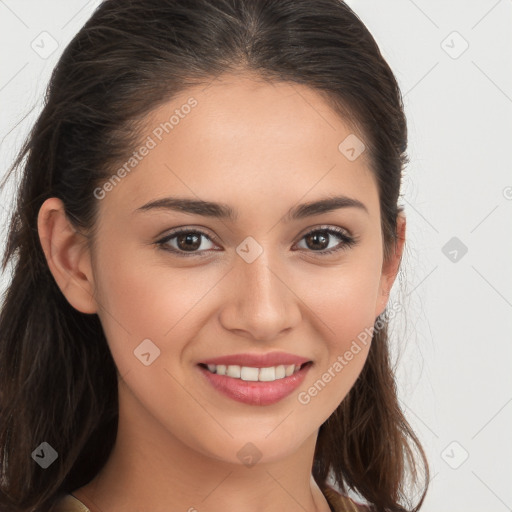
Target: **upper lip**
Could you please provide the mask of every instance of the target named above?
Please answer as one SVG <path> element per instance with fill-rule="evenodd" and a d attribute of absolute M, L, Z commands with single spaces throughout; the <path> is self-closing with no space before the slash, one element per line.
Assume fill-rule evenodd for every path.
<path fill-rule="evenodd" d="M 201 361 L 202 364 L 227 365 L 225 366 L 234 365 L 259 368 L 283 365 L 301 365 L 310 361 L 309 359 L 292 354 L 283 352 L 272 352 L 264 354 L 253 354 L 249 353 L 221 356 Z"/>

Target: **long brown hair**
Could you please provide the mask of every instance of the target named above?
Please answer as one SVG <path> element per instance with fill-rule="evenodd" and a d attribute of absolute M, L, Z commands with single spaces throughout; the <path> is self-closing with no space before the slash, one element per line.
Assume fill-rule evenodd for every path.
<path fill-rule="evenodd" d="M 355 13 L 340 0 L 105 0 L 66 48 L 51 76 L 43 110 L 6 178 L 16 169 L 22 169 L 2 264 L 12 263 L 12 279 L 3 299 L 0 322 L 0 509 L 5 512 L 48 511 L 60 496 L 88 483 L 105 464 L 115 441 L 118 422 L 117 372 L 98 316 L 79 312 L 67 302 L 50 272 L 38 238 L 37 215 L 44 200 L 56 196 L 63 201 L 68 217 L 77 227 L 95 232 L 98 202 L 93 192 L 137 145 L 141 123 L 152 110 L 192 85 L 205 84 L 226 72 L 249 72 L 265 79 L 305 84 L 325 96 L 333 108 L 363 134 L 379 193 L 385 259 L 391 255 L 397 240 L 397 214 L 402 170 L 407 161 L 407 130 L 401 94 L 394 76 L 369 31 Z M 312 473 L 320 488 L 332 477 L 342 491 L 354 489 L 380 512 L 417 511 L 423 502 L 429 483 L 428 463 L 422 448 L 399 406 L 388 350 L 387 324 L 375 331 L 366 364 L 350 392 L 319 431 Z M 425 478 L 421 500 L 413 507 L 405 482 L 409 470 L 417 483 L 417 462 L 413 448 L 419 453 Z M 45 441 L 59 454 L 56 462 L 44 469 L 34 462 L 33 452 Z"/>

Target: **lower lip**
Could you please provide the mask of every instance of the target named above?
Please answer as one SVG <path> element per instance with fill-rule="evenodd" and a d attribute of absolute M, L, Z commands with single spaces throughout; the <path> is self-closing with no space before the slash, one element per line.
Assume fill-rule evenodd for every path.
<path fill-rule="evenodd" d="M 307 373 L 312 364 L 308 363 L 298 371 L 290 376 L 270 382 L 248 381 L 216 374 L 201 366 L 198 367 L 211 385 L 217 390 L 226 396 L 236 401 L 251 405 L 270 405 L 278 402 L 289 395 L 302 384 Z"/>

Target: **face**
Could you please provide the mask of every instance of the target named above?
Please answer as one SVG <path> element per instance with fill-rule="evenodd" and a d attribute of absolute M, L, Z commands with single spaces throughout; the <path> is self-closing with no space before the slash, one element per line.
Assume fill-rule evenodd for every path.
<path fill-rule="evenodd" d="M 270 84 L 228 75 L 205 88 L 192 88 L 149 114 L 140 149 L 117 181 L 99 191 L 99 220 L 91 262 L 94 302 L 121 378 L 119 392 L 130 397 L 163 432 L 198 452 L 216 459 L 240 464 L 240 449 L 252 442 L 263 462 L 277 459 L 298 449 L 334 411 L 351 388 L 364 366 L 371 342 L 361 343 L 361 333 L 369 331 L 386 304 L 386 295 L 396 274 L 384 271 L 378 189 L 364 152 L 356 159 L 348 158 L 338 145 L 354 132 L 312 89 L 290 83 Z M 310 362 L 294 376 L 272 382 L 248 381 L 227 376 L 206 377 L 205 361 L 239 354 L 264 355 L 278 352 Z M 233 216 L 219 216 L 216 207 L 174 210 L 162 199 L 177 198 L 218 203 L 228 207 Z M 351 199 L 328 210 L 299 207 L 339 195 Z M 282 366 L 283 358 L 259 366 Z M 217 388 L 236 381 L 226 394 Z M 160 199 L 159 205 L 143 207 Z"/>

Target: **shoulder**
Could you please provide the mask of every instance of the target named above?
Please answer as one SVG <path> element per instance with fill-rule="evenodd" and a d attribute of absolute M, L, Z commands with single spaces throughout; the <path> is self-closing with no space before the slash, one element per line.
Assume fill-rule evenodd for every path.
<path fill-rule="evenodd" d="M 332 507 L 335 512 L 372 512 L 369 506 L 358 502 L 347 496 L 341 494 L 330 486 L 325 486 L 322 490 L 327 500 Z"/>
<path fill-rule="evenodd" d="M 50 512 L 90 512 L 89 508 L 88 508 L 80 501 L 71 494 L 66 494 L 57 501 L 51 509 Z"/>

